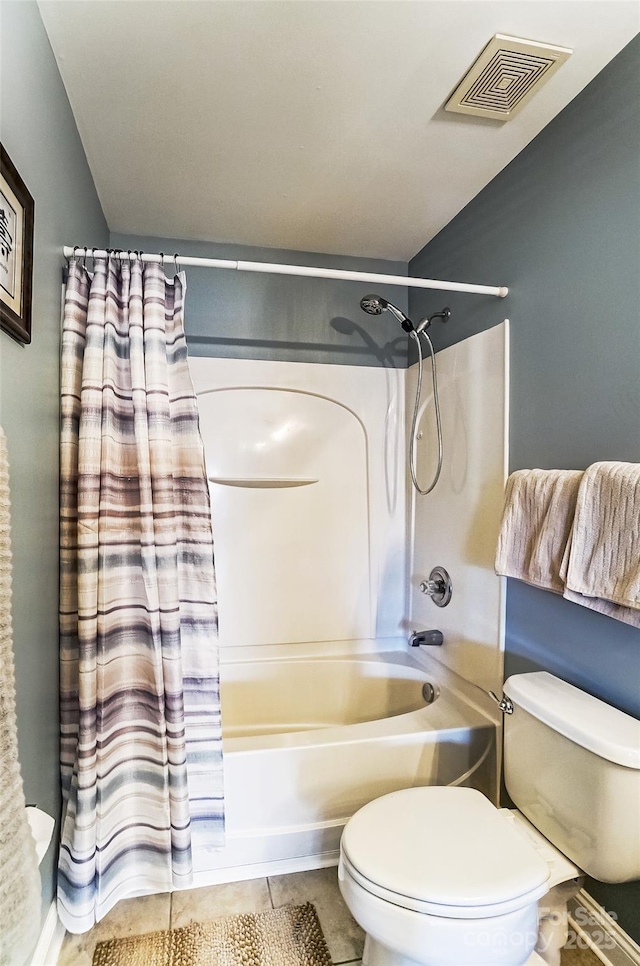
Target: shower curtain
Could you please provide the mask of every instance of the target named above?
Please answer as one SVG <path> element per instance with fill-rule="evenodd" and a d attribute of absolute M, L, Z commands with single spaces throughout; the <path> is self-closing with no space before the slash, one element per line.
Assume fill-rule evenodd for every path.
<path fill-rule="evenodd" d="M 85 932 L 124 896 L 168 891 L 191 882 L 194 860 L 223 845 L 224 825 L 215 576 L 209 498 L 196 399 L 189 374 L 183 322 L 184 274 L 168 280 L 159 264 L 97 259 L 92 276 L 75 259 L 70 265 L 65 300 L 62 359 L 61 517 L 61 765 L 64 808 L 59 859 L 58 908 L 61 921 L 70 932 Z"/>

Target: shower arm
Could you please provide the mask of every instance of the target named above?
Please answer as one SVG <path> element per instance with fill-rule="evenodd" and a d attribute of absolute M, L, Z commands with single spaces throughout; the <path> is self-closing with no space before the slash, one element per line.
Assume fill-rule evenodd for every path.
<path fill-rule="evenodd" d="M 416 332 L 419 335 L 430 327 L 433 321 L 437 319 L 444 323 L 448 321 L 451 315 L 451 310 L 446 306 L 441 312 L 437 312 L 421 320 L 415 327 Z"/>

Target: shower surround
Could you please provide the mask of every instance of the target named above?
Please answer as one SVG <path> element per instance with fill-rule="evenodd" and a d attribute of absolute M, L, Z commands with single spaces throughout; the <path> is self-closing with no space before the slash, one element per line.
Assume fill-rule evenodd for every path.
<path fill-rule="evenodd" d="M 406 410 L 413 397 L 415 370 L 197 357 L 189 362 L 198 400 L 210 487 L 218 585 L 227 836 L 225 849 L 194 856 L 194 883 L 199 885 L 336 864 L 343 823 L 365 802 L 393 789 L 428 784 L 467 783 L 495 798 L 497 791 L 496 715 L 486 690 L 500 690 L 503 646 L 503 581 L 493 573 L 493 554 L 499 525 L 506 465 L 508 322 L 438 354 L 445 455 L 441 480 L 431 496 L 415 497 L 408 481 Z M 418 591 L 421 580 L 436 563 L 446 567 L 454 581 L 454 600 L 442 611 Z M 422 437 L 418 444 L 418 473 L 428 475 L 434 406 L 427 386 L 422 405 Z M 408 650 L 411 630 L 440 627 L 446 640 L 442 648 Z M 435 685 L 436 701 L 427 705 L 422 685 Z"/>

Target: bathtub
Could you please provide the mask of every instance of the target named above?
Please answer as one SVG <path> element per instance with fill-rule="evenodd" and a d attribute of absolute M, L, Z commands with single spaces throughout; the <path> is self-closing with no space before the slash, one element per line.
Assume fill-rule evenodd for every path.
<path fill-rule="evenodd" d="M 345 643 L 223 649 L 221 672 L 226 821 L 226 848 L 194 857 L 194 886 L 321 867 L 337 863 L 340 836 L 346 820 L 365 803 L 387 792 L 416 785 L 467 783 L 495 798 L 495 725 L 482 712 L 438 680 L 437 661 L 428 669 L 406 650 L 379 650 L 379 642 L 371 642 L 369 651 Z"/>

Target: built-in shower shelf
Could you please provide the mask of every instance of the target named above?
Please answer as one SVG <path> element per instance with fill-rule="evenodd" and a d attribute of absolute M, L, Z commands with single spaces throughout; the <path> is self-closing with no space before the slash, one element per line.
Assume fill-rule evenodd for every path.
<path fill-rule="evenodd" d="M 317 478 L 242 478 L 209 476 L 210 483 L 211 482 L 226 486 L 252 488 L 285 488 L 307 486 L 318 482 Z"/>

